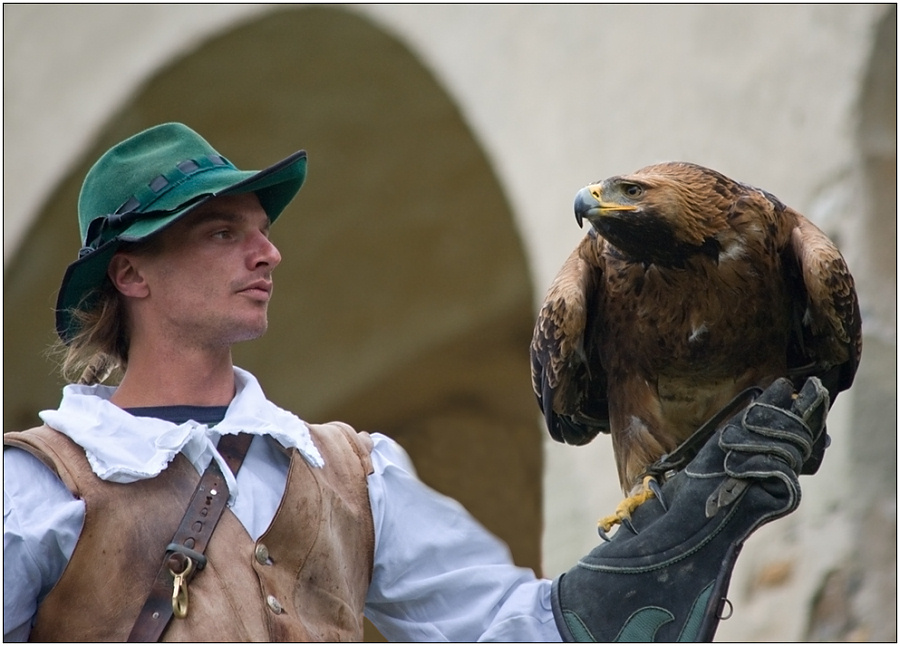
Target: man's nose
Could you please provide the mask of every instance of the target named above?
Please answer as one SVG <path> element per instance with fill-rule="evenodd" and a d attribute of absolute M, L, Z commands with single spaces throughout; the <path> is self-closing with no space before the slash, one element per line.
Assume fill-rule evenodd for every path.
<path fill-rule="evenodd" d="M 261 264 L 267 265 L 272 269 L 281 262 L 282 257 L 278 249 L 266 235 L 260 232 L 259 234 L 258 247 L 254 256 L 256 260 L 253 266 L 258 266 Z"/>

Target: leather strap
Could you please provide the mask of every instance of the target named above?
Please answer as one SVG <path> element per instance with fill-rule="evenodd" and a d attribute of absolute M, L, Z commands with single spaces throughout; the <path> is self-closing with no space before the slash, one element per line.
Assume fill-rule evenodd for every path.
<path fill-rule="evenodd" d="M 225 508 L 229 497 L 226 481 L 216 460 L 212 460 L 201 478 L 178 528 L 167 550 L 150 592 L 128 638 L 128 642 L 157 642 L 173 614 L 172 597 L 174 576 L 170 570 L 178 571 L 183 570 L 187 562 L 185 555 L 191 556 L 194 563 L 193 572 L 188 573 L 189 578 L 205 565 L 206 559 L 202 555 Z M 225 435 L 220 439 L 217 449 L 232 472 L 236 476 L 252 440 L 252 435 L 242 433 L 235 435 Z"/>

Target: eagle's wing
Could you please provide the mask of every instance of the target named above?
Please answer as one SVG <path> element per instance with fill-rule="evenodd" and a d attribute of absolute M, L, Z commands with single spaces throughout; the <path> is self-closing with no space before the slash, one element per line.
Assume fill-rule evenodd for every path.
<path fill-rule="evenodd" d="M 860 359 L 862 342 L 860 310 L 853 280 L 845 261 L 836 247 L 825 234 L 801 214 L 789 209 L 795 217 L 797 223 L 792 231 L 788 252 L 793 255 L 806 295 L 805 299 L 798 299 L 802 311 L 798 311 L 793 344 L 792 375 L 803 377 L 807 374 L 818 374 L 829 390 L 833 401 L 837 393 L 851 387 Z"/>
<path fill-rule="evenodd" d="M 605 371 L 599 362 L 595 351 L 596 332 L 592 330 L 598 299 L 597 290 L 602 288 L 602 268 L 599 249 L 606 243 L 591 232 L 579 244 L 563 265 L 550 287 L 537 319 L 531 344 L 532 384 L 551 436 L 557 441 L 578 445 L 587 443 L 600 432 L 608 432 L 609 426 Z"/>

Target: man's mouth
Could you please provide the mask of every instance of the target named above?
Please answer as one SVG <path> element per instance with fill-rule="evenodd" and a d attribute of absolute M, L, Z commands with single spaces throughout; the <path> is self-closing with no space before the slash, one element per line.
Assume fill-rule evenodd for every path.
<path fill-rule="evenodd" d="M 268 300 L 271 296 L 273 285 L 271 281 L 267 280 L 260 280 L 252 283 L 239 290 L 240 293 L 244 293 L 260 299 Z"/>

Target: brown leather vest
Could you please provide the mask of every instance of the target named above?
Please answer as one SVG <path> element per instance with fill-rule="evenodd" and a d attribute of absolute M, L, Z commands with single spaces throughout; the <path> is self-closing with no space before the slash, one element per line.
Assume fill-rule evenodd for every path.
<path fill-rule="evenodd" d="M 172 619 L 161 641 L 356 641 L 363 638 L 363 607 L 373 567 L 374 535 L 366 478 L 371 471 L 371 438 L 339 423 L 323 425 L 311 425 L 312 436 L 325 461 L 325 468 L 313 468 L 293 449 L 284 496 L 268 530 L 255 543 L 231 510 L 226 508 L 206 550 L 209 564 L 190 581 L 188 617 Z M 3 443 L 23 448 L 47 463 L 75 495 L 85 501 L 84 525 L 74 553 L 59 582 L 42 602 L 30 637 L 32 641 L 125 641 L 151 586 L 161 561 L 201 475 L 180 453 L 158 477 L 125 485 L 103 481 L 92 472 L 83 450 L 65 436 L 45 426 L 18 433 L 5 433 Z"/>

